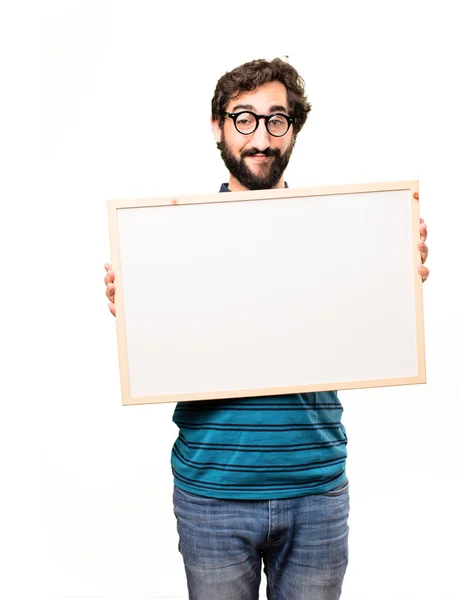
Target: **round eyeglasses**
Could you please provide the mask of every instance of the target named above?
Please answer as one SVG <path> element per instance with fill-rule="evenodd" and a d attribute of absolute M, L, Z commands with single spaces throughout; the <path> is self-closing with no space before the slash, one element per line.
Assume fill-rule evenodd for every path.
<path fill-rule="evenodd" d="M 233 119 L 234 125 L 238 132 L 244 135 L 251 135 L 258 127 L 260 119 L 264 119 L 266 128 L 269 134 L 276 137 L 284 136 L 295 121 L 295 118 L 286 115 L 282 113 L 274 113 L 270 115 L 261 115 L 248 111 L 232 113 L 225 112 L 225 116 Z"/>

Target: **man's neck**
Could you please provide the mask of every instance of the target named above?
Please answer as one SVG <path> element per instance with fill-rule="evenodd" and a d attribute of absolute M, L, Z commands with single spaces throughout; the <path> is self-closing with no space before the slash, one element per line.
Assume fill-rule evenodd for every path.
<path fill-rule="evenodd" d="M 229 179 L 228 187 L 230 191 L 234 192 L 241 191 L 248 191 L 249 189 L 241 184 L 234 176 L 230 174 Z M 282 175 L 279 181 L 272 189 L 281 189 L 285 188 L 284 177 Z"/>

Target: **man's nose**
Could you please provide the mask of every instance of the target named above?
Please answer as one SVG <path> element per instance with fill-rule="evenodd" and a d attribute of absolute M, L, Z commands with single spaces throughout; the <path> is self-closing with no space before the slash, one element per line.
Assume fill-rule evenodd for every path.
<path fill-rule="evenodd" d="M 270 145 L 270 136 L 266 128 L 264 119 L 260 118 L 258 127 L 253 134 L 252 141 L 252 146 L 258 150 L 263 151 L 267 149 Z"/>

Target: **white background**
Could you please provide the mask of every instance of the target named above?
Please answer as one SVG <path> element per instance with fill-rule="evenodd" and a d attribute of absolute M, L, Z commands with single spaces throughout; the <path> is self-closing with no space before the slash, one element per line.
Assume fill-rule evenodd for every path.
<path fill-rule="evenodd" d="M 108 314 L 103 283 L 103 263 L 109 259 L 106 198 L 214 192 L 227 177 L 209 128 L 210 101 L 218 77 L 247 60 L 287 55 L 305 79 L 313 110 L 299 138 L 286 177 L 291 187 L 411 179 L 420 179 L 421 212 L 429 227 L 431 277 L 424 287 L 428 385 L 340 393 L 349 440 L 348 473 L 351 481 L 350 560 L 342 598 L 349 600 L 459 599 L 468 597 L 471 554 L 471 450 L 470 445 L 471 391 L 467 377 L 471 368 L 470 245 L 472 141 L 471 32 L 467 2 L 377 1 L 272 3 L 67 1 L 2 3 L 0 10 L 1 101 L 0 340 L 2 381 L 0 410 L 2 598 L 186 598 L 184 573 L 178 549 L 171 503 L 170 450 L 177 431 L 171 421 L 173 405 L 121 407 L 114 319 Z"/>

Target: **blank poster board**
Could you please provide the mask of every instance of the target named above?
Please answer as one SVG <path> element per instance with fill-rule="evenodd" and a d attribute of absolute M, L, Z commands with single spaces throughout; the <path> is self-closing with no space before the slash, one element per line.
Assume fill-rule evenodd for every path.
<path fill-rule="evenodd" d="M 419 239 L 419 202 L 413 198 L 418 189 L 417 181 L 214 194 L 203 196 L 174 197 L 108 202 L 112 261 L 116 277 L 116 317 L 122 397 L 124 405 L 238 397 L 426 383 L 421 275 L 416 271 L 421 259 L 417 246 Z"/>

